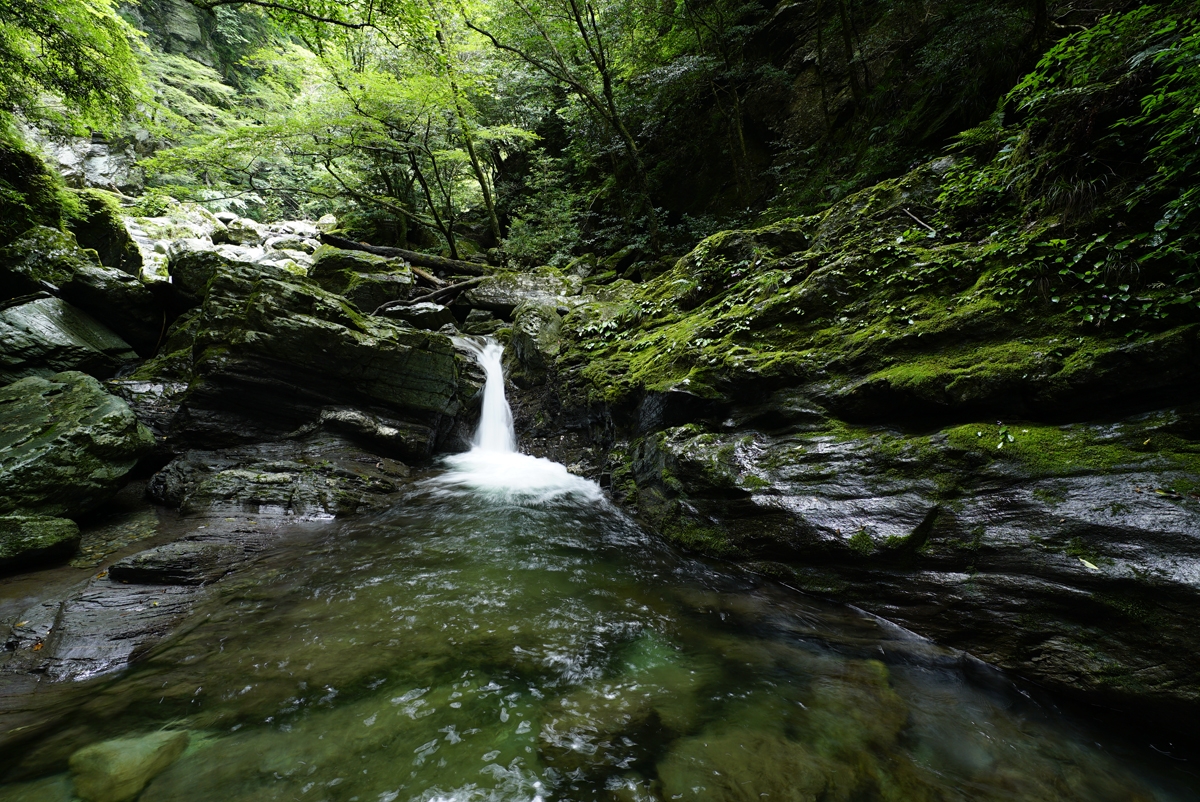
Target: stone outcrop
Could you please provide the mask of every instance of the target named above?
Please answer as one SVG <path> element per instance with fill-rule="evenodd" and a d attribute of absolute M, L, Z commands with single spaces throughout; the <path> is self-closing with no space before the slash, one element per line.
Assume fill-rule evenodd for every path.
<path fill-rule="evenodd" d="M 26 377 L 51 375 L 63 371 L 82 371 L 94 376 L 104 378 L 112 375 L 121 367 L 137 359 L 137 355 L 130 345 L 90 315 L 60 299 L 43 294 L 39 296 L 28 296 L 0 303 L 0 384 L 10 383 Z"/>
<path fill-rule="evenodd" d="M 0 513 L 17 512 L 60 517 L 84 514 L 110 498 L 122 485 L 128 472 L 154 447 L 151 434 L 138 421 L 124 402 L 106 392 L 97 380 L 80 372 L 65 372 L 46 377 L 25 378 L 0 389 L 0 478 L 5 493 L 0 497 Z"/>

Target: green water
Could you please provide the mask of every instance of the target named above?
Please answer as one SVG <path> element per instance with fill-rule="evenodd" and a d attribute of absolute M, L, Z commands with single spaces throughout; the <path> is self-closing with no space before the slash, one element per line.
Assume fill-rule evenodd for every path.
<path fill-rule="evenodd" d="M 36 784 L 0 786 L 0 799 L 29 798 L 38 789 L 63 789 L 68 755 L 88 743 L 169 728 L 191 732 L 189 750 L 141 793 L 142 802 L 478 800 L 855 800 L 1158 800 L 1195 798 L 1195 791 L 1134 747 L 1103 740 L 1028 699 L 988 670 L 965 671 L 959 658 L 868 617 L 681 555 L 646 535 L 604 503 L 569 493 L 546 505 L 424 485 L 390 513 L 290 534 L 262 559 L 218 584 L 182 631 L 122 675 L 69 684 L 46 720 L 2 762 L 10 779 Z"/>

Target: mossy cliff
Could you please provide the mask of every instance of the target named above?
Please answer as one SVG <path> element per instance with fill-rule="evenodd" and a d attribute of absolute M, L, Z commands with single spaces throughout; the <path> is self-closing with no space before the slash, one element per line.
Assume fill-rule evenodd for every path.
<path fill-rule="evenodd" d="M 1200 340 L 1190 187 L 1178 153 L 1155 153 L 1116 183 L 1093 187 L 1085 202 L 1060 194 L 1112 162 L 1118 132 L 1127 142 L 1164 136 L 1171 115 L 1148 119 L 1140 92 L 1177 90 L 1165 55 L 1134 63 L 1128 57 L 1156 41 L 1164 54 L 1198 47 L 1170 14 L 1142 11 L 1105 21 L 1109 36 L 1072 37 L 1010 96 L 1006 114 L 967 134 L 950 154 L 850 197 L 825 212 L 708 238 L 665 273 L 642 284 L 619 282 L 565 314 L 552 400 L 538 408 L 541 432 L 568 425 L 609 450 L 603 467 L 616 495 L 674 541 L 712 555 L 743 560 L 809 591 L 845 600 L 1060 689 L 1094 692 L 1175 715 L 1200 703 L 1200 677 L 1189 657 L 1199 645 L 1191 623 L 1200 611 L 1195 575 L 1200 565 Z M 1098 111 L 1090 142 L 1067 140 L 1072 125 Z M 1076 75 L 1074 60 L 1092 61 L 1091 83 Z"/>

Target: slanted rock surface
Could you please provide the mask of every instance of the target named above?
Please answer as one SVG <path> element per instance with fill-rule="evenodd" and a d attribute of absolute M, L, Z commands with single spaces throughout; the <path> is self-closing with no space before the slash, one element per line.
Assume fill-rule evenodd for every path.
<path fill-rule="evenodd" d="M 82 371 L 98 378 L 108 378 L 122 366 L 139 358 L 128 343 L 95 318 L 60 298 L 41 297 L 17 298 L 0 305 L 0 385 L 30 376 L 47 376 L 64 371 Z"/>
<path fill-rule="evenodd" d="M 76 752 L 70 757 L 70 765 L 76 791 L 85 802 L 127 802 L 136 798 L 148 782 L 164 770 L 184 752 L 190 740 L 187 731 L 163 731 L 142 736 L 116 739 L 91 745 Z"/>
<path fill-rule="evenodd" d="M 426 458 L 453 425 L 465 401 L 479 390 L 459 368 L 466 358 L 458 354 L 448 337 L 361 315 L 350 303 L 305 279 L 254 265 L 231 263 L 219 267 L 210 282 L 196 327 L 192 380 L 175 425 L 186 442 L 215 446 L 277 438 L 319 421 L 321 409 L 330 406 L 378 407 L 384 416 L 405 424 L 404 457 Z"/>
<path fill-rule="evenodd" d="M 153 447 L 152 435 L 137 420 L 125 402 L 105 392 L 98 380 L 79 372 L 65 372 L 46 377 L 25 378 L 0 389 L 0 484 L 5 489 L 0 498 L 0 512 L 18 512 L 61 517 L 79 515 L 96 508 L 119 490 L 129 472 Z"/>

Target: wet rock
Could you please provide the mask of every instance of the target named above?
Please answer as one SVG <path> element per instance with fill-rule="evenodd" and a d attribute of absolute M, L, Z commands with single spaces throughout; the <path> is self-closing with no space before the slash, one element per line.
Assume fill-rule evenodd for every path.
<path fill-rule="evenodd" d="M 303 440 L 260 444 L 217 451 L 191 451 L 173 460 L 152 478 L 148 491 L 154 499 L 193 514 L 227 511 L 264 517 L 323 517 L 352 514 L 389 507 L 409 475 L 406 465 L 371 453 L 338 436 L 318 435 Z M 343 421 L 346 416 L 357 416 L 356 425 L 364 429 L 369 421 L 357 410 L 344 412 L 334 428 L 353 427 Z"/>
<path fill-rule="evenodd" d="M 109 568 L 109 574 L 113 581 L 133 584 L 156 585 L 199 585 L 215 581 L 224 576 L 246 556 L 239 545 L 224 543 L 189 542 L 177 542 L 149 549 L 119 560 Z"/>
<path fill-rule="evenodd" d="M 137 268 L 126 265 L 132 272 L 100 263 L 95 252 L 80 247 L 73 235 L 52 228 L 40 227 L 28 232 L 0 254 L 0 288 L 9 297 L 47 290 L 92 315 L 142 352 L 152 351 L 162 327 L 162 306 L 137 277 Z M 118 254 L 117 262 L 123 265 L 127 261 Z M 102 238 L 94 229 L 85 229 Z"/>
<path fill-rule="evenodd" d="M 492 313 L 486 310 L 478 309 L 472 309 L 467 314 L 463 329 L 465 333 L 480 336 L 490 336 L 508 324 L 504 321 L 498 318 Z"/>
<path fill-rule="evenodd" d="M 137 359 L 137 354 L 126 342 L 90 315 L 58 298 L 33 296 L 12 300 L 0 306 L 0 384 L 13 382 L 25 377 L 48 375 L 63 371 L 78 370 L 103 378 L 113 375 L 120 367 Z"/>
<path fill-rule="evenodd" d="M 44 516 L 14 515 L 2 515 L 0 519 L 0 572 L 26 570 L 41 563 L 68 557 L 75 552 L 80 540 L 79 526 L 70 520 Z"/>
<path fill-rule="evenodd" d="M 465 291 L 455 304 L 493 312 L 509 318 L 523 301 L 535 301 L 557 305 L 556 306 L 577 304 L 583 281 L 575 276 L 569 276 L 550 268 L 541 268 L 536 271 L 527 273 L 508 272 L 495 274 Z"/>
<path fill-rule="evenodd" d="M 318 421 L 321 409 L 331 406 L 379 407 L 390 410 L 386 416 L 427 433 L 421 442 L 432 445 L 462 408 L 460 395 L 473 396 L 477 387 L 460 387 L 459 357 L 447 336 L 401 327 L 381 319 L 362 316 L 344 300 L 299 277 L 277 277 L 258 267 L 234 264 L 220 267 L 211 281 L 197 326 L 193 379 L 176 424 L 193 443 L 219 445 L 277 438 Z M 411 457 L 429 456 L 423 444 Z"/>
<path fill-rule="evenodd" d="M 53 516 L 72 516 L 88 512 L 111 497 L 124 482 L 125 476 L 153 446 L 152 438 L 123 401 L 105 392 L 97 380 L 80 372 L 64 372 L 45 378 L 26 378 L 0 389 L 0 418 L 5 424 L 0 430 L 0 485 L 6 489 L 0 500 L 0 512 L 24 511 Z"/>
<path fill-rule="evenodd" d="M 167 314 L 164 305 L 152 291 L 135 276 L 112 268 L 84 267 L 75 272 L 68 282 L 62 286 L 62 297 L 74 305 L 91 313 L 143 356 L 147 356 L 153 353 L 163 333 Z"/>
<path fill-rule="evenodd" d="M 190 739 L 187 731 L 164 731 L 143 736 L 117 739 L 91 745 L 76 752 L 70 757 L 70 767 L 76 791 L 85 802 L 127 802 L 137 797 L 147 783 L 164 770 L 184 752 Z"/>
<path fill-rule="evenodd" d="M 189 250 L 179 253 L 171 258 L 168 268 L 173 287 L 185 304 L 196 306 L 203 300 L 209 283 L 218 269 L 231 263 L 229 259 L 213 250 Z"/>
<path fill-rule="evenodd" d="M 359 251 L 338 249 L 323 245 L 316 250 L 309 276 L 322 288 L 346 298 L 356 305 L 362 312 L 371 313 L 381 305 L 390 301 L 408 299 L 413 289 L 413 276 L 407 263 L 398 259 L 388 259 Z"/>
<path fill-rule="evenodd" d="M 448 308 L 439 304 L 428 302 L 421 302 L 414 304 L 394 307 L 383 311 L 382 316 L 391 319 L 402 321 L 418 329 L 437 331 L 445 326 L 455 327 L 457 322 L 452 313 Z"/>
<path fill-rule="evenodd" d="M 555 362 L 561 347 L 561 331 L 562 319 L 558 313 L 556 303 L 525 301 L 514 310 L 511 343 L 514 354 L 523 374 L 530 379 L 542 377 Z"/>
<path fill-rule="evenodd" d="M 786 564 L 787 582 L 813 593 L 843 599 L 952 646 L 1060 689 L 1092 692 L 1146 711 L 1198 704 L 1196 668 L 1183 658 L 1198 646 L 1189 623 L 1200 611 L 1200 542 L 1200 503 L 1191 495 L 1199 473 L 1185 432 L 1192 432 L 1187 410 L 1170 410 L 1115 424 L 1078 424 L 1067 426 L 973 424 L 928 435 L 902 435 L 884 430 L 858 430 L 831 423 L 814 429 L 813 411 L 802 403 L 790 433 L 765 434 L 754 430 L 711 432 L 694 425 L 645 436 L 630 451 L 627 473 L 614 473 L 614 485 L 636 503 L 643 519 L 686 546 L 711 553 Z"/>

